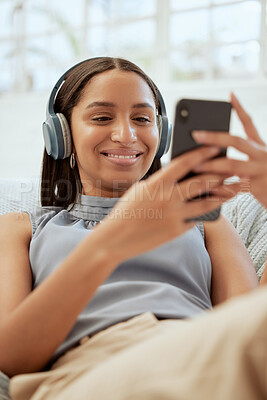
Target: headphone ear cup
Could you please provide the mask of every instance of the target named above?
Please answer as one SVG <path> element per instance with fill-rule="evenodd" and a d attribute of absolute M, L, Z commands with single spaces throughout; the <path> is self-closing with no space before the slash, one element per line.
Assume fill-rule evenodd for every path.
<path fill-rule="evenodd" d="M 48 154 L 52 156 L 55 160 L 59 159 L 63 159 L 67 157 L 71 154 L 71 147 L 72 147 L 70 131 L 67 121 L 63 114 L 54 114 L 49 116 L 43 124 L 43 134 L 45 145 L 46 150 Z"/>
<path fill-rule="evenodd" d="M 169 148 L 170 144 L 172 129 L 172 127 L 168 120 L 168 119 L 166 115 L 160 116 L 162 115 L 158 115 L 158 119 L 157 123 L 159 127 L 160 141 L 157 153 L 156 154 L 155 158 L 160 158 L 165 154 L 166 154 Z"/>
<path fill-rule="evenodd" d="M 72 146 L 72 142 L 70 130 L 68 122 L 64 115 L 61 113 L 57 113 L 56 116 L 57 116 L 60 123 L 62 135 L 64 145 L 64 154 L 62 158 L 66 158 L 70 156 L 71 154 Z"/>
<path fill-rule="evenodd" d="M 161 141 L 162 131 L 162 119 L 161 115 L 158 114 L 157 117 L 157 125 L 159 133 L 159 137 Z"/>
<path fill-rule="evenodd" d="M 166 144 L 164 154 L 165 154 L 169 151 L 172 135 L 172 123 L 170 122 L 168 122 L 168 130 Z"/>
<path fill-rule="evenodd" d="M 43 127 L 43 136 L 46 150 L 47 154 L 54 158 L 55 160 L 59 158 L 58 134 L 57 133 L 60 127 L 60 124 L 56 115 L 49 115 L 46 120 L 43 124 L 42 129 Z"/>

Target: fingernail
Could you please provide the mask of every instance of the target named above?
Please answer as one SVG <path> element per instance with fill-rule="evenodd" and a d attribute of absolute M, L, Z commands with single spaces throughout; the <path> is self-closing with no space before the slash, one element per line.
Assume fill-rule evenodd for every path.
<path fill-rule="evenodd" d="M 209 147 L 209 151 L 211 155 L 214 155 L 219 153 L 220 149 L 221 148 L 215 147 Z"/>
<path fill-rule="evenodd" d="M 196 140 L 198 141 L 199 140 L 205 139 L 206 137 L 206 132 L 204 131 L 192 131 L 192 137 Z"/>

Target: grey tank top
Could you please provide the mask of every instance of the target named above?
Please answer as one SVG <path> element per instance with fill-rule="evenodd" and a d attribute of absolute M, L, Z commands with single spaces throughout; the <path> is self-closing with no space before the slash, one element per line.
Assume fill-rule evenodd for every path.
<path fill-rule="evenodd" d="M 143 254 L 128 260 L 119 265 L 109 277 L 97 290 L 94 296 L 78 317 L 75 324 L 65 340 L 56 351 L 51 361 L 52 362 L 69 349 L 77 345 L 82 337 L 92 335 L 110 326 L 128 319 L 139 314 L 150 311 L 159 319 L 177 319 L 188 318 L 212 307 L 210 297 L 211 275 L 211 262 L 204 243 L 204 226 L 200 223 L 179 237 Z M 79 244 L 110 211 L 119 199 L 96 197 L 81 195 L 78 202 L 71 211 L 57 207 L 47 207 L 39 208 L 34 212 L 29 214 L 31 219 L 33 236 L 30 245 L 29 253 L 33 279 L 33 289 L 41 284 L 53 271 L 57 269 L 70 252 Z M 78 286 L 72 290 L 79 290 Z"/>

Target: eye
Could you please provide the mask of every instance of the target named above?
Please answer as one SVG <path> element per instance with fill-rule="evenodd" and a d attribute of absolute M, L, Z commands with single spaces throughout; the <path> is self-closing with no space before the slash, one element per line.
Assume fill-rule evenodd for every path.
<path fill-rule="evenodd" d="M 96 117 L 92 118 L 93 121 L 100 122 L 106 122 L 111 120 L 113 118 L 106 116 L 98 116 L 100 117 Z"/>
<path fill-rule="evenodd" d="M 134 118 L 134 120 L 140 123 L 147 124 L 145 123 L 149 123 L 151 122 L 150 118 L 146 117 L 138 117 Z"/>

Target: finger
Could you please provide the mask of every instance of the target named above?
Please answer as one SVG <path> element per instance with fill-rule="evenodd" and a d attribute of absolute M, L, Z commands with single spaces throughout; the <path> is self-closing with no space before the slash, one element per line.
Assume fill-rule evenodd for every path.
<path fill-rule="evenodd" d="M 226 199 L 214 197 L 207 197 L 209 198 L 198 200 L 194 200 L 186 203 L 183 210 L 184 218 L 186 220 L 205 214 L 216 209 L 222 205 L 225 201 L 229 199 L 229 197 Z"/>
<path fill-rule="evenodd" d="M 256 179 L 251 182 L 251 189 L 250 191 L 257 200 L 266 208 L 267 208 L 267 198 L 266 189 L 265 189 L 267 186 L 267 178 L 265 175 L 264 177 Z"/>
<path fill-rule="evenodd" d="M 264 141 L 261 138 L 253 122 L 251 117 L 245 110 L 237 98 L 234 93 L 231 93 L 230 98 L 231 103 L 235 110 L 239 118 L 248 137 L 252 139 L 258 143 L 262 145 L 265 145 Z"/>
<path fill-rule="evenodd" d="M 254 141 L 237 136 L 233 136 L 225 133 L 219 132 L 198 131 L 194 131 L 192 134 L 193 138 L 199 143 L 209 145 L 218 146 L 222 148 L 226 148 L 230 146 L 248 155 L 251 159 L 255 158 L 256 159 L 263 158 L 267 160 L 267 154 L 266 147 L 262 148 L 262 145 Z"/>
<path fill-rule="evenodd" d="M 204 146 L 181 155 L 172 160 L 166 168 L 153 175 L 157 180 L 159 175 L 161 180 L 162 179 L 167 183 L 172 184 L 183 178 L 185 176 L 195 167 L 197 166 L 218 154 L 220 150 L 219 148 L 211 147 L 204 147 Z"/>
<path fill-rule="evenodd" d="M 252 187 L 251 183 L 251 179 L 247 178 L 241 178 L 239 181 L 239 192 L 251 192 Z M 258 178 L 254 178 L 253 181 L 255 182 L 257 179 Z"/>
<path fill-rule="evenodd" d="M 178 192 L 179 199 L 183 201 L 187 201 L 200 195 L 204 193 L 209 193 L 212 189 L 216 188 L 222 184 L 226 176 L 221 176 L 213 174 L 199 174 L 176 185 L 176 191 L 175 196 Z"/>
<path fill-rule="evenodd" d="M 230 176 L 236 175 L 240 177 L 247 177 L 251 178 L 256 177 L 267 174 L 267 164 L 256 161 L 248 161 L 250 162 L 245 161 L 225 158 L 218 158 L 213 160 L 205 162 L 204 164 L 195 168 L 194 171 L 198 173 L 209 172 L 223 174 Z"/>
<path fill-rule="evenodd" d="M 242 185 L 240 182 L 232 184 L 224 185 L 223 185 L 217 188 L 212 189 L 210 193 L 213 196 L 217 197 L 222 200 L 227 200 L 235 196 L 240 192 L 242 192 L 245 190 L 242 190 Z"/>
<path fill-rule="evenodd" d="M 241 192 L 247 192 L 251 191 L 251 179 L 247 178 L 241 178 L 237 176 L 231 176 L 230 178 L 226 178 L 224 181 L 224 186 L 231 190 L 232 187 L 234 191 L 236 189 Z M 254 177 L 253 182 L 255 179 Z"/>

